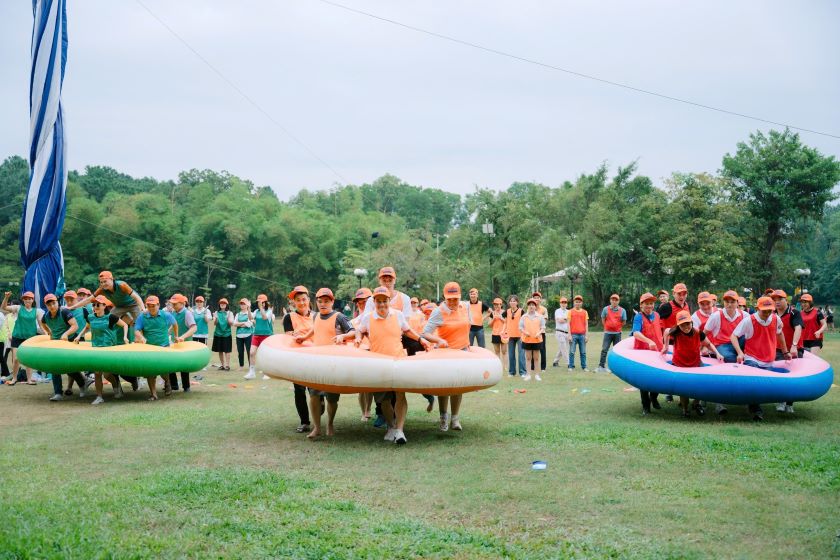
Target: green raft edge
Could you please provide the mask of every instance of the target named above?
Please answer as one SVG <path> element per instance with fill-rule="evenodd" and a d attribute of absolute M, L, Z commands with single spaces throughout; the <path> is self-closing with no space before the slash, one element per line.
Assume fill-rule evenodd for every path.
<path fill-rule="evenodd" d="M 25 366 L 47 373 L 62 374 L 85 371 L 110 373 L 130 377 L 146 377 L 177 372 L 193 372 L 201 370 L 209 364 L 211 357 L 210 349 L 206 347 L 183 351 L 139 352 L 126 351 L 116 352 L 105 352 L 88 349 L 41 348 L 22 345 L 18 350 L 19 361 Z"/>

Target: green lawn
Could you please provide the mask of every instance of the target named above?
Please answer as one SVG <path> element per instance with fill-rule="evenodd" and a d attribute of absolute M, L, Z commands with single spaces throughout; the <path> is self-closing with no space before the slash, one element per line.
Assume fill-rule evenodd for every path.
<path fill-rule="evenodd" d="M 152 404 L 139 393 L 118 401 L 92 408 L 90 399 L 48 403 L 51 385 L 0 387 L 0 408 L 6 427 L 0 438 L 0 558 L 168 558 L 172 557 L 327 558 L 711 558 L 823 558 L 840 554 L 840 388 L 814 403 L 797 403 L 795 416 L 780 415 L 767 406 L 765 423 L 752 423 L 743 407 L 731 407 L 730 416 L 682 419 L 674 405 L 642 418 L 638 395 L 614 376 L 551 368 L 542 383 L 503 380 L 494 390 L 466 395 L 462 412 L 464 432 L 439 433 L 436 414 L 426 414 L 421 396 L 409 396 L 408 445 L 400 447 L 382 441 L 383 432 L 360 422 L 355 395 L 342 397 L 336 436 L 312 443 L 293 431 L 297 423 L 290 384 L 276 381 L 243 382 L 240 370 L 223 375 L 210 372 L 192 394 L 179 393 Z M 840 335 L 831 335 L 825 357 L 840 364 Z M 601 335 L 595 334 L 589 344 L 590 366 L 597 366 Z M 547 461 L 546 471 L 532 471 L 532 460 Z"/>

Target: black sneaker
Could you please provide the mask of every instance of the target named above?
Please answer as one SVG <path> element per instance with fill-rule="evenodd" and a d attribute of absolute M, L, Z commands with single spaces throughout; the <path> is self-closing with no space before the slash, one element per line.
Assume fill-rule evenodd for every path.
<path fill-rule="evenodd" d="M 763 415 L 762 411 L 758 411 L 753 414 L 752 420 L 753 418 L 753 421 L 759 422 L 763 421 Z"/>
<path fill-rule="evenodd" d="M 650 408 L 647 407 L 643 407 L 642 415 L 645 416 L 649 414 L 651 414 L 651 412 Z"/>
<path fill-rule="evenodd" d="M 556 361 L 555 360 L 552 364 L 552 367 L 558 367 L 559 365 L 560 364 Z"/>
<path fill-rule="evenodd" d="M 683 410 L 682 413 L 683 418 L 689 418 L 690 416 L 690 411 L 688 410 Z"/>
<path fill-rule="evenodd" d="M 67 396 L 71 396 L 73 395 L 73 391 L 70 389 L 68 389 L 64 391 L 64 395 Z"/>
<path fill-rule="evenodd" d="M 651 402 L 652 407 L 655 409 L 660 410 L 661 408 L 661 406 L 658 400 L 659 399 L 653 399 Z"/>
<path fill-rule="evenodd" d="M 665 401 L 670 403 L 674 401 L 673 396 L 674 395 L 666 395 L 665 400 Z"/>

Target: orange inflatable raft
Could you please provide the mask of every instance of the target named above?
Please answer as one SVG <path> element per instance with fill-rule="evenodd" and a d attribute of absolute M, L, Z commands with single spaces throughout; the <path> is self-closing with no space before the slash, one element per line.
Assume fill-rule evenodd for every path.
<path fill-rule="evenodd" d="M 278 334 L 270 337 L 262 342 L 257 351 L 256 368 L 271 377 L 286 380 L 315 389 L 338 393 L 397 391 L 440 395 L 453 395 L 490 388 L 502 379 L 502 364 L 493 352 L 473 346 L 467 351 L 440 349 L 419 353 L 414 356 L 397 358 L 356 348 L 351 345 L 314 346 L 310 343 L 298 344 L 290 335 Z"/>

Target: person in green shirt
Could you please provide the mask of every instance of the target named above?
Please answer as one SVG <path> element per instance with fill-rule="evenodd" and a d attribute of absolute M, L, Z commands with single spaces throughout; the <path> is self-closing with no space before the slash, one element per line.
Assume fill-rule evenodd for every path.
<path fill-rule="evenodd" d="M 246 355 L 248 357 L 249 367 L 249 378 L 253 378 L 252 372 L 253 368 L 251 361 L 250 350 L 253 333 L 253 315 L 250 308 L 251 304 L 247 298 L 243 298 L 239 300 L 240 311 L 235 316 L 233 326 L 236 326 L 236 340 L 239 364 L 240 368 L 244 367 L 244 360 Z"/>
<path fill-rule="evenodd" d="M 192 340 L 192 336 L 195 332 L 197 327 L 192 311 L 187 307 L 188 299 L 180 293 L 176 293 L 169 299 L 173 309 L 172 314 L 177 323 L 177 329 L 175 332 L 175 342 L 179 343 Z M 189 372 L 180 372 L 181 378 L 181 386 L 184 392 L 190 392 L 190 381 Z M 169 375 L 169 380 L 173 390 L 178 390 L 178 375 L 174 372 Z"/>
<path fill-rule="evenodd" d="M 10 376 L 5 383 L 11 386 L 16 384 L 19 370 L 21 365 L 17 357 L 17 348 L 26 340 L 38 334 L 38 326 L 44 311 L 34 306 L 34 294 L 30 291 L 24 292 L 21 297 L 22 305 L 9 305 L 9 299 L 12 293 L 7 291 L 0 306 L 0 311 L 16 315 L 11 341 L 13 366 Z M 28 386 L 37 384 L 32 378 L 32 369 L 26 366 L 25 371 Z"/>
<path fill-rule="evenodd" d="M 209 325 L 213 320 L 211 312 L 205 305 L 205 298 L 199 295 L 194 300 L 195 306 L 191 309 L 196 325 L 196 330 L 192 340 L 200 342 L 206 345 L 209 334 Z"/>
<path fill-rule="evenodd" d="M 128 324 L 122 320 L 108 313 L 113 306 L 112 302 L 102 295 L 97 295 L 93 300 L 94 314 L 87 317 L 87 323 L 75 341 L 77 344 L 88 330 L 91 332 L 91 343 L 94 348 L 117 346 L 117 333 L 116 328 L 122 329 L 123 335 L 122 339 L 124 344 L 130 344 L 128 336 Z M 122 398 L 123 394 L 122 388 L 116 376 L 110 373 L 102 372 L 95 372 L 95 386 L 97 397 L 91 404 L 96 405 L 104 404 L 103 391 L 103 375 L 112 385 L 116 399 Z"/>
<path fill-rule="evenodd" d="M 164 347 L 170 346 L 170 331 L 174 331 L 174 335 L 178 337 L 178 324 L 174 316 L 168 312 L 160 309 L 159 297 L 150 294 L 145 301 L 146 311 L 140 314 L 135 323 L 135 342 Z M 158 400 L 156 389 L 157 376 L 146 377 L 150 393 L 150 401 Z M 171 385 L 168 376 L 161 376 L 164 381 L 165 395 L 171 394 Z"/>
<path fill-rule="evenodd" d="M 230 359 L 232 348 L 232 342 L 231 327 L 234 320 L 233 315 L 229 309 L 229 303 L 227 299 L 223 297 L 218 302 L 219 308 L 213 315 L 213 322 L 214 326 L 212 348 L 212 352 L 217 352 L 219 356 L 220 364 L 217 368 L 222 371 L 230 371 Z"/>
<path fill-rule="evenodd" d="M 251 312 L 251 317 L 254 324 L 254 329 L 249 354 L 249 372 L 244 379 L 255 379 L 255 374 L 256 355 L 259 346 L 265 339 L 274 334 L 273 329 L 273 322 L 275 318 L 272 307 L 265 294 L 259 294 L 256 299 L 257 305 L 257 309 Z M 267 380 L 269 377 L 264 375 L 262 379 Z"/>
<path fill-rule="evenodd" d="M 45 332 L 49 335 L 52 340 L 72 341 L 78 331 L 78 323 L 71 310 L 59 307 L 57 297 L 53 294 L 48 294 L 43 298 L 48 311 L 42 316 L 40 324 Z M 54 394 L 49 400 L 54 402 L 64 400 L 61 374 L 51 372 Z M 74 379 L 81 389 L 80 396 L 84 398 L 84 390 L 85 380 L 80 372 L 67 373 L 69 378 Z"/>

